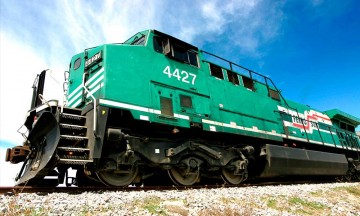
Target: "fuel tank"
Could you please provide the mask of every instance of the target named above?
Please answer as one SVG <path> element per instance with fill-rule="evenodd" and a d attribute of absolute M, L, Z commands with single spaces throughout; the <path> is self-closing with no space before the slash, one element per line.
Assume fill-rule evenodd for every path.
<path fill-rule="evenodd" d="M 338 154 L 332 153 L 301 149 L 266 144 L 266 154 L 267 164 L 264 171 L 260 177 L 274 177 L 278 176 L 301 175 L 309 175 L 338 176 L 345 175 L 348 169 L 348 162 L 346 156 L 342 154 Z"/>

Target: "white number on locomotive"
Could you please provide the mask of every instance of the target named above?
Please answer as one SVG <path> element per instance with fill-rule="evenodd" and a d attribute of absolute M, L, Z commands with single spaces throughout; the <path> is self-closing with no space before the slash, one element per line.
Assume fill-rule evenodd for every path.
<path fill-rule="evenodd" d="M 195 84 L 196 76 L 197 78 L 196 74 L 188 73 L 189 72 L 182 70 L 180 73 L 180 70 L 176 68 L 172 73 L 170 67 L 171 66 L 166 66 L 163 72 L 164 74 L 168 75 L 169 78 L 174 77 L 181 81 L 185 83 L 191 83 L 193 85 Z"/>

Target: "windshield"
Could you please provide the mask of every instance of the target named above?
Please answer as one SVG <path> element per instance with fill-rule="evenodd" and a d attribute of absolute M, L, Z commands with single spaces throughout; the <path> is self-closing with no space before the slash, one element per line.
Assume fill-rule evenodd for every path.
<path fill-rule="evenodd" d="M 138 33 L 136 34 L 124 42 L 123 44 L 136 45 L 145 45 L 146 40 L 146 36 L 145 35 L 141 33 Z"/>

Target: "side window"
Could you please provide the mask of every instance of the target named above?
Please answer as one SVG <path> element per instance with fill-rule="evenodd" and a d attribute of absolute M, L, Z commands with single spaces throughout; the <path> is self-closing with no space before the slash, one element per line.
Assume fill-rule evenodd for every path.
<path fill-rule="evenodd" d="M 348 131 L 353 132 L 355 132 L 355 127 L 351 125 L 347 125 L 348 127 L 347 126 L 348 130 Z"/>
<path fill-rule="evenodd" d="M 180 103 L 181 107 L 188 108 L 193 108 L 192 99 L 191 97 L 186 95 L 181 95 L 180 93 Z"/>
<path fill-rule="evenodd" d="M 191 48 L 185 46 L 187 45 L 180 45 L 175 43 L 168 38 L 161 38 L 157 36 L 153 36 L 153 41 L 154 51 L 162 53 L 168 56 L 181 62 L 189 64 L 194 66 L 199 67 L 198 59 L 198 55 L 196 51 Z"/>
<path fill-rule="evenodd" d="M 170 116 L 174 116 L 172 100 L 171 98 L 167 98 L 167 97 L 160 96 L 160 100 L 161 114 Z"/>
<path fill-rule="evenodd" d="M 199 67 L 198 66 L 198 62 L 197 53 L 192 51 L 188 51 L 188 61 L 191 65 Z"/>
<path fill-rule="evenodd" d="M 176 59 L 184 62 L 188 62 L 188 57 L 187 50 L 177 45 L 173 45 L 172 50 L 172 56 Z"/>
<path fill-rule="evenodd" d="M 346 129 L 346 124 L 344 122 L 340 122 L 340 128 L 346 130 L 347 128 Z"/>
<path fill-rule="evenodd" d="M 245 87 L 254 91 L 255 90 L 254 87 L 254 83 L 252 79 L 244 76 L 242 76 L 242 79 Z"/>
<path fill-rule="evenodd" d="M 154 36 L 153 39 L 154 50 L 157 52 L 163 53 L 163 43 L 161 38 L 156 36 Z"/>
<path fill-rule="evenodd" d="M 194 66 L 198 67 L 197 55 L 194 51 L 188 50 L 178 45 L 175 44 L 171 46 L 172 50 L 172 57 L 178 60 L 189 64 Z"/>
<path fill-rule="evenodd" d="M 74 63 L 73 70 L 77 70 L 81 65 L 81 58 L 80 57 L 76 59 Z"/>
<path fill-rule="evenodd" d="M 239 79 L 237 73 L 233 72 L 229 70 L 227 70 L 227 74 L 229 81 L 235 85 L 239 85 Z"/>
<path fill-rule="evenodd" d="M 210 63 L 209 66 L 210 64 L 210 71 L 211 75 L 216 77 L 220 79 L 224 79 L 224 74 L 223 76 L 222 68 L 218 66 L 214 65 Z"/>

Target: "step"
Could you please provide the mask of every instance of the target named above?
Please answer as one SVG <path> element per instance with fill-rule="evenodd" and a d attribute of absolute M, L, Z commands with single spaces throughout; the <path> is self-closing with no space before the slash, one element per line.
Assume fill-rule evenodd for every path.
<path fill-rule="evenodd" d="M 86 148 L 67 147 L 58 147 L 57 150 L 57 154 L 60 160 L 71 160 L 75 161 L 82 160 L 88 160 L 90 155 L 90 149 Z"/>
<path fill-rule="evenodd" d="M 74 108 L 67 107 L 63 107 L 63 113 L 78 115 L 81 115 L 82 111 L 82 109 Z"/>
<path fill-rule="evenodd" d="M 87 127 L 85 126 L 76 125 L 72 124 L 60 123 L 60 127 L 68 129 L 72 129 L 77 130 L 87 129 Z"/>
<path fill-rule="evenodd" d="M 85 126 L 77 125 L 72 123 L 72 124 L 61 123 L 59 124 L 60 128 L 60 134 L 64 136 L 69 136 L 82 137 L 86 137 L 87 129 L 87 127 Z M 62 138 L 65 139 L 70 139 L 68 138 Z"/>
<path fill-rule="evenodd" d="M 71 114 L 63 113 L 60 116 L 59 122 L 62 124 L 69 125 L 75 125 L 84 126 L 86 122 L 86 117 L 84 116 Z"/>
<path fill-rule="evenodd" d="M 85 148 L 87 147 L 88 139 L 87 137 L 82 136 L 64 135 L 60 135 L 59 145 L 58 145 L 59 147 L 76 148 Z"/>
<path fill-rule="evenodd" d="M 61 116 L 63 118 L 73 119 L 80 120 L 86 119 L 86 117 L 84 116 L 72 114 L 66 113 L 62 113 Z"/>
<path fill-rule="evenodd" d="M 89 138 L 87 137 L 79 136 L 65 135 L 60 135 L 60 139 L 73 140 L 75 140 L 79 141 L 86 140 Z"/>
<path fill-rule="evenodd" d="M 59 159 L 58 163 L 63 164 L 68 164 L 81 165 L 85 165 L 85 164 L 93 162 L 93 160 L 86 160 L 70 159 Z"/>
<path fill-rule="evenodd" d="M 57 147 L 57 149 L 63 150 L 67 151 L 78 152 L 90 151 L 90 149 L 86 148 L 82 148 L 68 147 Z"/>

